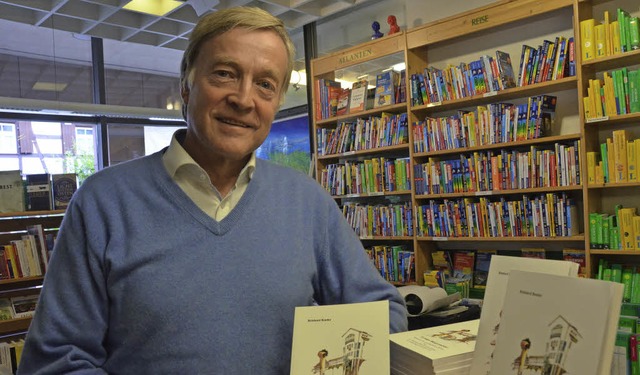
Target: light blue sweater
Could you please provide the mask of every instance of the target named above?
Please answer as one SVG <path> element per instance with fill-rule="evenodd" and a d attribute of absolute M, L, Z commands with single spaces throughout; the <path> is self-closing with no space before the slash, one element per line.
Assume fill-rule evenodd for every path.
<path fill-rule="evenodd" d="M 218 223 L 199 209 L 172 180 L 162 165 L 162 151 L 150 156 L 108 168 L 90 177 L 75 194 L 65 216 L 51 260 L 34 320 L 28 333 L 19 372 L 28 375 L 72 373 L 93 374 L 197 374 L 280 375 L 289 373 L 294 307 L 313 304 L 335 304 L 382 300 L 390 300 L 390 331 L 395 332 L 407 329 L 406 309 L 397 290 L 380 277 L 335 203 L 316 182 L 301 173 L 260 160 L 246 193 L 232 212 Z"/>

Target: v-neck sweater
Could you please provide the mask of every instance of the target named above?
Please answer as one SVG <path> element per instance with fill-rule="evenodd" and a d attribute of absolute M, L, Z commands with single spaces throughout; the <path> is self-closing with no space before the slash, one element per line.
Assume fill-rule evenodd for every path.
<path fill-rule="evenodd" d="M 23 374 L 52 373 L 167 374 L 286 374 L 289 370 L 294 311 L 296 306 L 390 300 L 390 332 L 407 329 L 406 311 L 403 300 L 396 289 L 382 278 L 364 252 L 361 244 L 334 201 L 318 183 L 302 173 L 259 159 L 252 179 L 236 207 L 221 221 L 216 221 L 197 207 L 171 178 L 163 166 L 161 152 L 107 168 L 86 180 L 74 196 L 64 218 L 48 269 L 34 319 L 27 337 L 20 368 Z"/>

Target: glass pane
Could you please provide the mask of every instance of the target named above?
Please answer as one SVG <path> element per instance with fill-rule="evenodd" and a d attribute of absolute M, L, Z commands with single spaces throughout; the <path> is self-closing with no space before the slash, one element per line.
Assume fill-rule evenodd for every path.
<path fill-rule="evenodd" d="M 0 96 L 18 98 L 87 103 L 92 103 L 91 66 L 91 43 L 87 38 L 81 39 L 75 38 L 73 33 L 41 27 L 7 21 L 2 21 L 11 23 L 11 30 L 16 37 L 4 37 L 2 42 L 3 48 L 0 54 Z M 33 41 L 28 43 L 24 41 Z"/>
<path fill-rule="evenodd" d="M 133 125 L 109 124 L 107 129 L 109 150 L 109 165 L 114 165 L 143 156 L 145 155 L 144 148 L 144 125 Z"/>
<path fill-rule="evenodd" d="M 116 105 L 179 110 L 180 103 L 179 88 L 179 68 L 182 55 L 182 51 L 173 49 L 104 39 L 103 43 L 105 64 L 106 98 L 107 104 Z"/>

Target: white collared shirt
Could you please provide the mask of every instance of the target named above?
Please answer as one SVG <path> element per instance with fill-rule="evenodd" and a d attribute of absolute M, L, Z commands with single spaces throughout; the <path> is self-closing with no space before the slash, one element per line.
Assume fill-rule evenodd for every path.
<path fill-rule="evenodd" d="M 163 156 L 163 164 L 170 176 L 197 206 L 215 220 L 220 221 L 226 217 L 237 204 L 243 195 L 254 172 L 256 164 L 255 152 L 251 154 L 251 158 L 241 171 L 235 185 L 224 198 L 211 181 L 205 170 L 197 164 L 194 160 L 185 150 L 178 139 L 184 140 L 185 130 L 181 129 L 175 132 L 168 148 Z"/>

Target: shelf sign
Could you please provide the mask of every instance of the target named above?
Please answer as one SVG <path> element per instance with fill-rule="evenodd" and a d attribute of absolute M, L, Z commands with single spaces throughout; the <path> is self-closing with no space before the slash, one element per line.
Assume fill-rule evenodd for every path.
<path fill-rule="evenodd" d="M 488 22 L 488 15 L 484 15 L 472 19 L 471 22 L 472 26 L 476 26 Z"/>
<path fill-rule="evenodd" d="M 373 53 L 371 49 L 366 49 L 341 57 L 339 60 L 339 64 L 342 64 L 350 62 L 358 61 L 366 58 L 372 55 Z"/>

